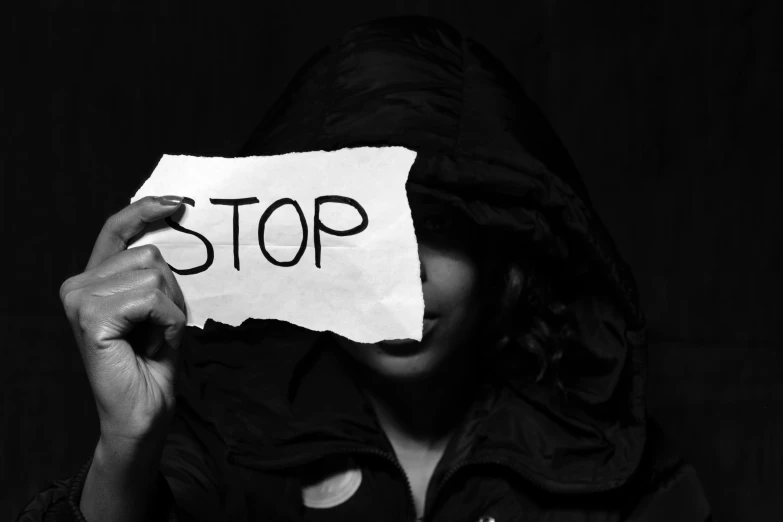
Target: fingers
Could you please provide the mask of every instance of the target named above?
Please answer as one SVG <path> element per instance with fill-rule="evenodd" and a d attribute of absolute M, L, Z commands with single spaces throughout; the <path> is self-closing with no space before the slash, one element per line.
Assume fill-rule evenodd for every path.
<path fill-rule="evenodd" d="M 186 322 L 186 316 L 163 291 L 157 290 L 150 292 L 143 289 L 134 289 L 124 295 L 116 294 L 110 297 L 110 306 L 115 305 L 122 311 L 122 316 L 132 323 L 136 324 L 146 322 L 159 326 L 163 329 L 164 346 L 176 349 L 179 345 Z"/>
<path fill-rule="evenodd" d="M 147 196 L 129 205 L 107 219 L 96 241 L 89 261 L 85 270 L 90 270 L 108 258 L 126 249 L 128 241 L 143 230 L 146 224 L 166 217 L 172 214 L 179 208 L 182 198 L 175 196 L 167 196 L 159 197 Z"/>
<path fill-rule="evenodd" d="M 121 273 L 74 292 L 81 294 L 80 305 L 75 318 L 83 332 L 90 335 L 97 344 L 96 348 L 104 347 L 127 336 L 138 323 L 148 322 L 162 328 L 164 340 L 173 347 L 178 346 L 181 334 L 186 322 L 186 316 L 167 294 L 164 281 L 160 273 L 153 269 Z M 149 347 L 136 347 L 144 349 Z"/>
<path fill-rule="evenodd" d="M 142 269 L 124 271 L 102 279 L 97 280 L 83 289 L 85 299 L 100 299 L 137 290 L 148 293 L 161 292 L 176 304 L 178 299 L 181 299 L 181 294 L 173 289 L 162 272 L 156 268 L 144 268 Z"/>
<path fill-rule="evenodd" d="M 108 317 L 109 321 L 120 321 L 124 324 L 116 324 L 110 328 L 102 328 L 95 330 L 96 348 L 108 347 L 120 339 L 125 339 L 136 353 L 142 355 L 148 360 L 153 358 L 163 362 L 174 363 L 186 324 L 186 316 L 165 293 L 157 289 L 151 291 L 145 288 L 137 288 L 127 291 L 113 294 L 104 298 L 105 309 L 116 311 Z M 87 357 L 97 357 L 99 352 L 94 352 Z"/>
<path fill-rule="evenodd" d="M 84 274 L 84 280 L 85 284 L 90 281 L 109 277 L 122 272 L 149 269 L 157 270 L 163 277 L 169 289 L 167 293 L 175 303 L 184 310 L 184 300 L 181 289 L 173 273 L 156 246 L 152 245 L 144 245 L 139 247 L 130 248 L 111 257 L 95 267 L 88 273 Z"/>

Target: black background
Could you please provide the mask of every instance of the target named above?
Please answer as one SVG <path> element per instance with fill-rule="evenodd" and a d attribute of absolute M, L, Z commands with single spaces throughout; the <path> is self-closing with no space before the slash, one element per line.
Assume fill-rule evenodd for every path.
<path fill-rule="evenodd" d="M 778 39 L 781 2 L 739 1 L 586 2 L 582 0 L 366 2 L 311 1 L 255 2 L 251 10 L 219 2 L 106 2 L 28 2 L 25 11 L 0 15 L 2 156 L 1 293 L 0 519 L 13 519 L 28 499 L 54 479 L 68 476 L 91 454 L 98 435 L 94 402 L 57 295 L 60 283 L 82 270 L 104 219 L 124 206 L 164 153 L 221 156 L 234 154 L 297 68 L 321 45 L 359 21 L 392 14 L 415 13 L 439 16 L 480 41 L 504 61 L 551 120 L 584 175 L 594 202 L 636 275 L 650 326 L 650 407 L 699 472 L 717 520 L 783 521 L 783 509 L 775 495 L 783 491 L 783 344 L 781 337 L 781 226 L 783 222 L 780 93 L 783 89 L 783 50 Z"/>

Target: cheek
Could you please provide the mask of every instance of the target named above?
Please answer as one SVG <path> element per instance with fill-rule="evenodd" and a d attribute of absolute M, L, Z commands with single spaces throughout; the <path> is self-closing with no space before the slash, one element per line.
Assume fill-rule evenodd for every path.
<path fill-rule="evenodd" d="M 425 300 L 430 299 L 434 309 L 441 313 L 433 333 L 429 355 L 435 359 L 440 360 L 457 351 L 461 351 L 466 343 L 470 344 L 481 322 L 482 299 L 476 262 L 464 255 L 441 255 L 431 257 L 427 266 L 428 272 L 428 279 L 425 285 Z"/>
<path fill-rule="evenodd" d="M 481 305 L 477 264 L 466 254 L 459 252 L 447 252 L 420 245 L 420 253 L 425 263 L 426 279 L 424 285 L 425 303 L 439 314 L 438 321 L 428 340 L 407 349 L 384 348 L 374 345 L 364 345 L 343 339 L 340 344 L 354 358 L 375 371 L 388 377 L 408 377 L 427 373 L 437 368 L 455 352 L 461 351 L 479 325 Z"/>
<path fill-rule="evenodd" d="M 463 255 L 455 256 L 441 256 L 431 261 L 427 266 L 428 284 L 426 289 L 440 305 L 439 309 L 450 314 L 465 313 L 476 305 L 479 293 L 478 274 L 475 262 Z"/>

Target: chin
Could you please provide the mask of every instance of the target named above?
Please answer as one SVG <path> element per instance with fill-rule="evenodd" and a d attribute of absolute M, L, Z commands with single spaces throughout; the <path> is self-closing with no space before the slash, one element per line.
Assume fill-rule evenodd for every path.
<path fill-rule="evenodd" d="M 384 378 L 396 380 L 405 380 L 423 378 L 432 373 L 440 364 L 442 358 L 435 339 L 427 339 L 422 342 L 409 339 L 403 340 L 383 341 L 378 343 L 368 344 L 356 343 L 343 338 L 340 344 L 353 358 L 373 373 Z"/>
<path fill-rule="evenodd" d="M 366 353 L 358 354 L 361 361 L 376 373 L 386 378 L 397 380 L 405 380 L 423 378 L 431 374 L 439 365 L 437 355 L 426 349 L 414 350 L 400 350 L 400 348 L 408 349 L 410 344 L 421 345 L 414 341 L 406 344 L 379 343 L 371 347 Z"/>
<path fill-rule="evenodd" d="M 446 368 L 454 357 L 465 353 L 464 340 L 468 331 L 464 322 L 455 328 L 454 321 L 445 321 L 441 319 L 425 320 L 422 341 L 410 339 L 388 340 L 370 344 L 356 343 L 338 335 L 338 342 L 349 355 L 375 375 L 385 379 L 402 381 L 425 379 Z M 455 340 L 460 338 L 463 342 Z"/>

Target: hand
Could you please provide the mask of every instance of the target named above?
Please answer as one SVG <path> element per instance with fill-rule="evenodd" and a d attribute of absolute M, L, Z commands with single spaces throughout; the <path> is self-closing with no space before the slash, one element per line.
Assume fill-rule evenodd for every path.
<path fill-rule="evenodd" d="M 68 279 L 61 285 L 60 296 L 82 357 L 98 410 L 102 438 L 132 444 L 140 442 L 168 423 L 175 408 L 175 382 L 178 350 L 186 323 L 184 299 L 179 285 L 157 247 L 150 245 L 127 249 L 128 241 L 143 230 L 148 223 L 162 219 L 174 213 L 181 205 L 181 198 L 169 196 L 161 198 L 146 197 L 124 208 L 106 221 L 97 239 L 90 259 L 84 272 Z"/>

